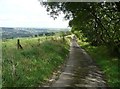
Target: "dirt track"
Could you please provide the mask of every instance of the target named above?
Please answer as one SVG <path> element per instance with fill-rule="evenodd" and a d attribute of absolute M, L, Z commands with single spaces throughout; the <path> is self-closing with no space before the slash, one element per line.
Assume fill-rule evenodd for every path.
<path fill-rule="evenodd" d="M 75 38 L 73 38 L 71 42 L 70 48 L 69 59 L 68 59 L 63 72 L 60 74 L 59 79 L 52 84 L 52 87 L 56 87 L 57 89 L 61 87 L 84 87 L 88 88 L 92 87 L 92 89 L 97 89 L 95 88 L 101 87 L 100 89 L 102 88 L 103 89 L 106 87 L 106 83 L 103 79 L 103 74 L 95 64 L 90 57 L 77 43 Z"/>

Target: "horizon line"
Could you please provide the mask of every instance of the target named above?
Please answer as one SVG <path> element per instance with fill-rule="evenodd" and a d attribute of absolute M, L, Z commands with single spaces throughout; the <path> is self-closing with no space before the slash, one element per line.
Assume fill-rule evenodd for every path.
<path fill-rule="evenodd" d="M 58 28 L 54 28 L 54 27 L 23 27 L 21 26 L 21 27 L 10 27 L 11 26 L 7 27 L 7 26 L 2 26 L 2 27 L 0 27 L 0 28 L 52 28 L 52 29 L 58 29 Z M 65 27 L 65 28 L 63 28 L 64 30 L 65 28 L 70 29 L 70 27 Z M 62 28 L 61 29 L 62 29 Z"/>

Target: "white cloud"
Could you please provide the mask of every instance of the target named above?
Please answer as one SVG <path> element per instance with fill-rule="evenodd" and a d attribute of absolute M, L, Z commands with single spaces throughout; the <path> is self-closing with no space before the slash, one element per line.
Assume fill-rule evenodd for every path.
<path fill-rule="evenodd" d="M 46 9 L 40 5 L 41 4 L 37 1 L 39 0 L 0 0 L 0 25 L 1 27 L 5 26 L 10 27 L 8 26 L 13 27 L 40 27 L 59 27 L 57 28 L 62 27 L 60 28 L 67 27 L 68 25 L 68 21 L 64 21 L 62 17 L 64 16 L 62 15 L 56 20 L 52 20 L 54 19 L 49 17 L 51 16 L 47 15 Z"/>

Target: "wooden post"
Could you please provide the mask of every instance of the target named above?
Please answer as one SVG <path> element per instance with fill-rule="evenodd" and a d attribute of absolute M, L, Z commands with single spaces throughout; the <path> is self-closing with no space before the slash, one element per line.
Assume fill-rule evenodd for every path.
<path fill-rule="evenodd" d="M 23 48 L 20 43 L 20 40 L 18 38 L 17 43 L 17 48 L 19 49 L 23 49 Z"/>

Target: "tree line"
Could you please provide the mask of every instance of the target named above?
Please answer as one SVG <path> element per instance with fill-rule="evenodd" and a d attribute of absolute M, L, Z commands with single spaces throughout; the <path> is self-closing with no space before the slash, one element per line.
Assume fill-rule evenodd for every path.
<path fill-rule="evenodd" d="M 69 20 L 69 25 L 72 29 L 71 32 L 75 34 L 78 38 L 88 38 L 84 41 L 90 42 L 90 44 L 96 46 L 105 45 L 110 51 L 110 52 L 116 56 L 119 56 L 120 52 L 120 2 L 84 2 L 42 2 L 42 4 L 46 9 L 47 11 L 50 15 L 52 17 L 55 19 L 62 13 L 66 16 L 63 17 L 67 20 Z M 82 37 L 81 36 L 82 33 Z"/>

